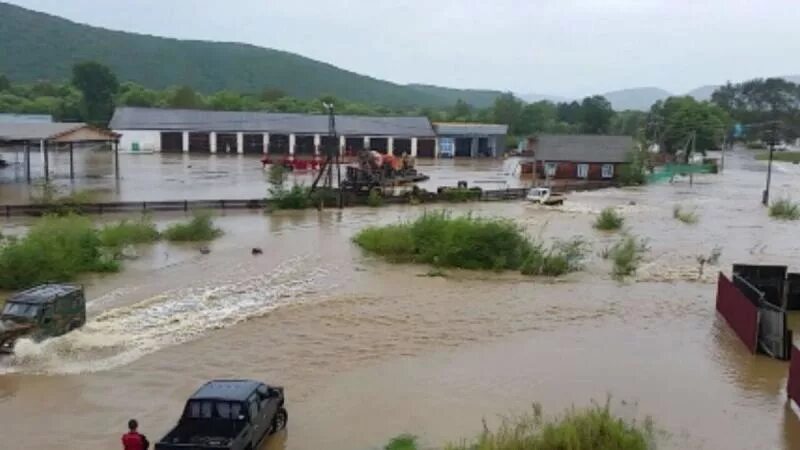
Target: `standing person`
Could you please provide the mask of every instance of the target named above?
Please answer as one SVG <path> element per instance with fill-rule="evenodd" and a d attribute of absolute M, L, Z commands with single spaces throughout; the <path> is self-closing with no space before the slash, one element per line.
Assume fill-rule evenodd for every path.
<path fill-rule="evenodd" d="M 135 419 L 131 419 L 128 423 L 129 432 L 123 435 L 122 438 L 123 450 L 148 450 L 149 446 L 149 442 L 146 437 L 138 432 L 138 423 Z"/>

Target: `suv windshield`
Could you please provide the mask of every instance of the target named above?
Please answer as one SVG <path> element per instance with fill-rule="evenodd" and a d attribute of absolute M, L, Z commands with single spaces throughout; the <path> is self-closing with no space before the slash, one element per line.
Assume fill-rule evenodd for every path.
<path fill-rule="evenodd" d="M 238 402 L 219 401 L 211 400 L 192 400 L 189 404 L 185 412 L 185 417 L 193 419 L 218 419 L 239 420 L 242 415 L 242 404 Z"/>
<path fill-rule="evenodd" d="M 7 303 L 3 311 L 2 315 L 5 316 L 21 317 L 31 319 L 35 318 L 37 314 L 38 310 L 38 306 L 29 304 L 21 303 Z"/>

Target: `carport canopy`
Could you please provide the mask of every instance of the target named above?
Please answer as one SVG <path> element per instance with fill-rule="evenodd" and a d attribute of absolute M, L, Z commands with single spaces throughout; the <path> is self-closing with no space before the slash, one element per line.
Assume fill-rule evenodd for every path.
<path fill-rule="evenodd" d="M 45 179 L 49 179 L 49 169 L 48 146 L 52 144 L 69 146 L 70 162 L 70 178 L 74 178 L 74 169 L 73 152 L 75 144 L 108 143 L 114 143 L 114 164 L 115 176 L 119 178 L 119 161 L 118 150 L 119 134 L 83 123 L 0 123 L 0 145 L 25 145 L 25 166 L 26 178 L 30 182 L 30 160 L 29 151 L 32 144 L 38 145 L 44 153 L 45 171 Z"/>

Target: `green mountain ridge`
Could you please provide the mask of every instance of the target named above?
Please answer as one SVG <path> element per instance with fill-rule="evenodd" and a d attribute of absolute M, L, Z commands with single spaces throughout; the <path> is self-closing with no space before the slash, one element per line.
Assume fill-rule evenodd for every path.
<path fill-rule="evenodd" d="M 401 85 L 359 74 L 292 53 L 248 44 L 175 39 L 111 30 L 77 23 L 55 16 L 0 2 L 0 72 L 16 82 L 30 82 L 42 80 L 61 81 L 69 78 L 72 65 L 80 61 L 94 60 L 110 66 L 122 81 L 132 81 L 150 88 L 161 89 L 171 86 L 186 85 L 205 93 L 222 90 L 257 93 L 267 88 L 279 89 L 292 96 L 307 99 L 329 94 L 352 101 L 392 106 L 439 107 L 453 105 L 459 98 L 477 107 L 488 107 L 501 92 L 486 90 L 462 90 L 423 85 Z"/>

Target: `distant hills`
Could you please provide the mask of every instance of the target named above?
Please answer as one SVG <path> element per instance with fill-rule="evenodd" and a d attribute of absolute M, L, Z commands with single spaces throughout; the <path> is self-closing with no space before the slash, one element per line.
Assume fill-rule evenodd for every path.
<path fill-rule="evenodd" d="M 186 85 L 205 93 L 222 90 L 256 93 L 268 88 L 281 90 L 292 96 L 308 99 L 330 94 L 347 100 L 396 107 L 440 107 L 451 106 L 461 99 L 478 108 L 490 106 L 502 91 L 492 90 L 456 89 L 418 84 L 401 85 L 359 74 L 292 53 L 245 44 L 172 39 L 105 29 L 77 23 L 62 18 L 0 2 L 0 72 L 18 83 L 45 80 L 59 81 L 68 79 L 72 65 L 78 61 L 95 60 L 110 66 L 123 81 L 133 81 L 151 88 L 161 89 L 171 86 Z M 655 102 L 677 94 L 655 87 L 641 87 L 610 92 L 603 94 L 616 110 L 648 110 Z M 544 100 L 560 102 L 573 100 L 568 98 L 544 94 L 518 94 L 521 98 L 529 102 Z M 706 85 L 681 95 L 690 95 L 700 100 L 708 100 L 718 86 Z M 800 75 L 783 77 L 794 82 L 800 82 Z"/>

